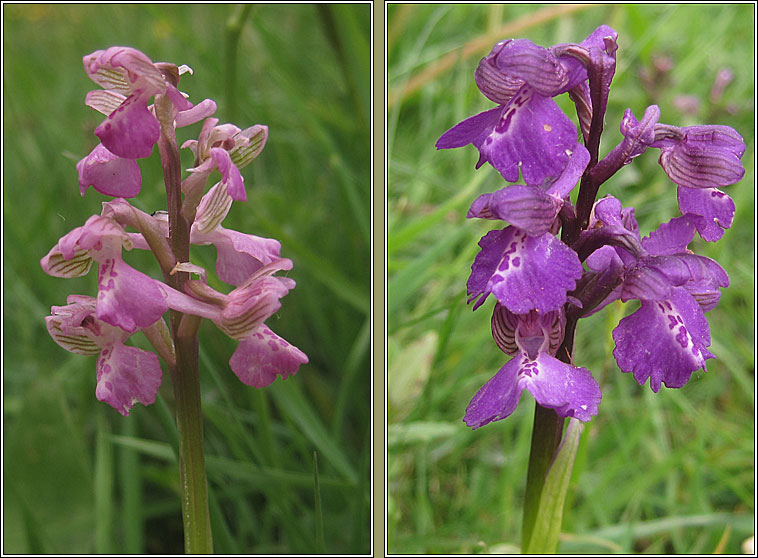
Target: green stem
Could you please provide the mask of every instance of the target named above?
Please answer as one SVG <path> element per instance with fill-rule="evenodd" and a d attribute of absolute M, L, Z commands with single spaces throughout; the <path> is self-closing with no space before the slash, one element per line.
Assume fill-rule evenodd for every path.
<path fill-rule="evenodd" d="M 561 417 L 552 409 L 544 408 L 535 402 L 535 412 L 524 505 L 522 529 L 522 549 L 526 549 L 531 546 L 543 494 L 543 488 L 551 465 L 561 442 L 565 419 Z M 566 324 L 563 341 L 556 354 L 556 358 L 571 365 L 576 319 L 569 319 Z"/>
<path fill-rule="evenodd" d="M 529 548 L 536 522 L 543 488 L 547 474 L 561 439 L 565 419 L 557 415 L 554 410 L 542 407 L 535 402 L 535 412 L 526 488 L 523 514 L 522 533 L 522 549 Z"/>
<path fill-rule="evenodd" d="M 175 336 L 175 341 L 177 365 L 173 375 L 174 392 L 176 404 L 176 419 L 179 436 L 179 462 L 185 549 L 186 554 L 213 554 L 212 538 L 208 507 L 208 495 L 203 445 L 203 433 L 198 358 L 198 343 L 196 335 L 191 331 L 189 336 L 183 336 L 181 326 Z"/>

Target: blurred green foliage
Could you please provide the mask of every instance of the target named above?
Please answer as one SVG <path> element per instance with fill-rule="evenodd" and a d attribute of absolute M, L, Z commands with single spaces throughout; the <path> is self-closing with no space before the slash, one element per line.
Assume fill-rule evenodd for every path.
<path fill-rule="evenodd" d="M 433 148 L 438 136 L 460 121 L 493 106 L 477 89 L 473 74 L 478 62 L 501 37 L 497 32 L 503 25 L 521 22 L 515 36 L 543 45 L 580 41 L 602 23 L 618 30 L 618 61 L 607 113 L 601 155 L 622 139 L 617 128 L 626 107 L 640 117 L 649 103 L 661 106 L 661 122 L 682 126 L 703 123 L 732 125 L 746 140 L 745 179 L 726 190 L 738 206 L 734 223 L 719 243 L 707 244 L 698 239 L 690 246 L 696 253 L 716 258 L 731 276 L 731 286 L 723 291 L 720 305 L 708 314 L 714 359 L 681 390 L 665 389 L 656 394 L 619 371 L 611 355 L 613 326 L 635 306 L 616 303 L 578 324 L 575 363 L 591 370 L 604 391 L 599 414 L 585 428 L 566 508 L 560 553 L 739 553 L 741 542 L 754 533 L 754 458 L 754 97 L 754 5 L 667 5 L 595 4 L 544 19 L 538 16 L 559 6 L 505 4 L 390 5 L 388 11 L 388 74 L 390 97 L 388 116 L 388 320 L 389 338 L 388 543 L 392 553 L 506 553 L 519 551 L 522 507 L 534 405 L 528 394 L 511 417 L 473 432 L 462 423 L 463 412 L 476 391 L 506 362 L 492 340 L 487 310 L 472 313 L 466 304 L 465 285 L 480 237 L 494 224 L 464 218 L 469 204 L 480 194 L 503 187 L 503 179 L 489 164 L 475 171 L 478 154 L 473 146 L 442 151 Z M 643 236 L 678 213 L 675 189 L 657 164 L 657 150 L 649 150 L 605 184 L 599 194 L 613 193 L 626 206 L 634 206 Z M 711 89 L 721 68 L 729 68 L 735 77 L 719 97 Z M 561 97 L 558 104 L 572 116 L 570 101 Z M 486 44 L 465 56 L 465 45 Z"/>
<path fill-rule="evenodd" d="M 211 97 L 219 106 L 216 116 L 244 128 L 258 122 L 269 126 L 269 141 L 260 158 L 243 170 L 249 201 L 235 204 L 223 225 L 248 233 L 277 238 L 295 267 L 289 274 L 298 284 L 267 324 L 311 358 L 295 377 L 258 391 L 239 383 L 227 364 L 236 344 L 212 326 L 201 329 L 201 374 L 212 519 L 216 552 L 229 553 L 367 553 L 370 542 L 370 163 L 370 5 L 322 5 L 116 4 L 110 5 L 4 4 L 3 301 L 4 553 L 178 553 L 183 550 L 170 379 L 166 373 L 156 405 L 135 408 L 126 419 L 95 399 L 95 360 L 63 352 L 47 335 L 43 319 L 51 306 L 64 304 L 68 293 L 95 294 L 95 274 L 71 281 L 44 276 L 38 262 L 62 235 L 99 212 L 106 198 L 91 189 L 80 198 L 75 164 L 98 143 L 92 132 L 103 118 L 83 104 L 85 93 L 96 88 L 83 71 L 82 56 L 115 45 L 135 46 L 153 59 L 192 66 L 195 75 L 183 75 L 180 87 L 196 103 Z M 133 203 L 147 212 L 165 208 L 165 193 L 156 149 L 153 158 L 140 161 L 144 187 Z M 160 274 L 150 254 L 127 253 L 127 262 L 159 278 Z M 192 252 L 194 263 L 213 269 L 216 254 L 211 247 Z M 179 143 L 198 135 L 200 123 L 178 131 Z M 182 150 L 185 169 L 191 165 L 189 150 Z"/>

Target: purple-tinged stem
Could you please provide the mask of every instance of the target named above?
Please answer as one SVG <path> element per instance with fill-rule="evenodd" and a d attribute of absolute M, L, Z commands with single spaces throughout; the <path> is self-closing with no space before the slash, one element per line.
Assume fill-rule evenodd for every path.
<path fill-rule="evenodd" d="M 213 548 L 208 503 L 208 493 L 203 444 L 203 430 L 199 374 L 197 333 L 200 319 L 190 315 L 171 311 L 171 327 L 175 350 L 176 364 L 171 370 L 175 397 L 177 427 L 179 435 L 179 460 L 182 518 L 184 527 L 185 553 L 190 554 L 212 554 Z M 166 96 L 157 96 L 155 101 L 156 113 L 161 124 L 161 134 L 158 144 L 164 175 L 167 196 L 169 219 L 169 242 L 177 262 L 189 262 L 190 234 L 191 223 L 182 216 L 181 162 L 173 124 L 175 109 Z M 180 272 L 168 277 L 169 285 L 181 292 L 190 275 Z"/>

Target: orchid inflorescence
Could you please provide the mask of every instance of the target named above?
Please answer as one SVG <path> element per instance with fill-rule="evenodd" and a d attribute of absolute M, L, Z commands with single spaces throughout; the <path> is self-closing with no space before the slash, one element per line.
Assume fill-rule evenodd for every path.
<path fill-rule="evenodd" d="M 464 420 L 473 429 L 510 416 L 526 388 L 541 406 L 554 409 L 558 416 L 587 421 L 597 414 L 602 392 L 589 370 L 573 364 L 573 341 L 576 322 L 615 301 L 640 300 L 640 308 L 621 320 L 612 333 L 615 344 L 613 354 L 622 372 L 631 373 L 641 386 L 649 377 L 652 390 L 681 387 L 712 358 L 709 326 L 704 315 L 718 304 L 721 289 L 729 285 L 728 273 L 714 260 L 694 254 L 688 247 L 696 234 L 709 243 L 720 239 L 733 222 L 735 203 L 720 188 L 739 182 L 745 172 L 740 160 L 746 148 L 743 139 L 733 128 L 717 125 L 678 127 L 661 123 L 658 105 L 648 106 L 639 122 L 629 108 L 619 123 L 623 140 L 600 160 L 599 147 L 616 60 L 617 32 L 602 25 L 579 44 L 559 44 L 546 49 L 526 39 L 500 41 L 480 62 L 474 75 L 479 90 L 498 106 L 462 121 L 442 135 L 435 145 L 439 150 L 474 144 L 480 154 L 476 169 L 489 162 L 509 183 L 524 181 L 478 197 L 471 206 L 466 217 L 506 221 L 510 225 L 490 231 L 481 240 L 466 288 L 476 311 L 492 293 L 496 300 L 491 323 L 493 337 L 501 350 L 514 357 L 480 389 L 467 408 Z M 633 209 L 610 195 L 596 199 L 601 184 L 649 148 L 660 149 L 659 164 L 676 187 L 680 213 L 642 239 Z M 575 104 L 580 132 L 552 99 L 565 92 Z M 568 196 L 579 181 L 580 188 L 574 205 Z"/>
<path fill-rule="evenodd" d="M 243 130 L 212 117 L 217 104 L 209 98 L 194 106 L 177 88 L 180 75 L 192 70 L 167 63 L 153 63 L 144 53 L 129 47 L 111 47 L 83 57 L 86 74 L 103 89 L 88 92 L 85 104 L 107 116 L 94 132 L 101 142 L 77 164 L 81 196 L 90 188 L 116 199 L 102 203 L 102 212 L 62 237 L 41 261 L 42 269 L 51 276 L 70 278 L 87 274 L 94 260 L 98 265 L 98 296 L 70 295 L 65 306 L 53 306 L 51 315 L 46 318 L 47 328 L 54 341 L 66 350 L 82 355 L 97 355 L 97 398 L 126 416 L 137 401 L 147 406 L 155 401 L 162 375 L 158 354 L 171 369 L 176 363 L 175 347 L 163 315 L 170 309 L 174 328 L 198 328 L 200 319 L 207 318 L 239 343 L 228 364 L 243 383 L 260 388 L 272 383 L 278 374 L 286 379 L 308 360 L 304 353 L 275 334 L 264 322 L 281 307 L 280 300 L 296 283 L 275 273 L 292 269 L 292 261 L 280 256 L 280 242 L 224 228 L 221 224 L 233 202 L 247 200 L 241 169 L 260 154 L 268 137 L 268 127 L 259 124 Z M 141 175 L 137 159 L 149 157 L 158 142 L 165 176 L 169 177 L 178 165 L 178 150 L 164 150 L 159 138 L 175 138 L 174 129 L 204 120 L 198 139 L 183 143 L 194 155 L 194 164 L 185 180 L 173 175 L 167 179 L 168 212 L 145 213 L 124 199 L 137 196 L 141 188 Z M 183 229 L 191 244 L 216 246 L 216 271 L 219 279 L 235 288 L 222 294 L 208 285 L 206 270 L 191 263 L 175 241 Z M 121 251 L 135 249 L 151 250 L 160 264 L 165 283 L 135 269 L 124 261 Z M 155 348 L 155 353 L 124 343 L 139 330 Z M 222 179 L 206 191 L 206 183 L 215 170 Z M 180 185 L 181 192 L 171 190 L 171 184 Z M 190 279 L 190 272 L 200 279 Z"/>

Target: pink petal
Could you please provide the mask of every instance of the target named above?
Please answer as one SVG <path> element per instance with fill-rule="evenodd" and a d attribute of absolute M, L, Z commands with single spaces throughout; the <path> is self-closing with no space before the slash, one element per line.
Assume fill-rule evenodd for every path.
<path fill-rule="evenodd" d="M 119 258 L 101 260 L 98 275 L 98 293 L 96 317 L 111 325 L 119 327 L 128 332 L 133 332 L 138 328 L 148 327 L 160 318 L 168 309 L 168 304 L 157 281 L 132 268 Z"/>
<path fill-rule="evenodd" d="M 206 99 L 189 109 L 179 111 L 175 119 L 176 128 L 190 125 L 210 116 L 216 111 L 217 107 L 216 103 L 210 99 Z"/>
<path fill-rule="evenodd" d="M 128 416 L 130 410 L 137 401 L 146 406 L 154 403 L 161 381 L 162 372 L 158 358 L 154 353 L 117 343 L 103 349 L 97 361 L 97 382 L 96 395 L 97 399 L 107 403 L 124 416 Z"/>
<path fill-rule="evenodd" d="M 216 267 L 219 278 L 226 283 L 237 286 L 241 285 L 255 272 L 263 266 L 280 259 L 280 243 L 276 240 L 257 236 L 219 227 L 203 236 L 203 240 L 214 244 L 217 250 L 217 262 Z"/>
<path fill-rule="evenodd" d="M 246 193 L 244 187 L 244 182 L 239 170 L 232 161 L 228 152 L 221 148 L 212 148 L 210 151 L 214 162 L 221 173 L 223 181 L 227 186 L 227 192 L 235 201 L 246 201 Z"/>
<path fill-rule="evenodd" d="M 80 193 L 83 197 L 87 189 L 91 186 L 100 193 L 114 197 L 133 198 L 140 192 L 141 184 L 141 176 L 139 167 L 134 159 L 121 158 L 111 152 L 100 143 L 89 155 L 78 162 L 76 167 L 79 174 Z"/>
<path fill-rule="evenodd" d="M 160 134 L 160 126 L 158 121 L 150 112 L 147 107 L 147 100 L 151 97 L 149 93 L 139 92 L 129 96 L 95 131 L 95 135 L 99 137 L 105 147 L 114 154 L 128 159 L 144 158 L 150 156 L 154 144 L 158 141 Z"/>
<path fill-rule="evenodd" d="M 265 325 L 261 325 L 251 336 L 241 342 L 231 358 L 229 362 L 233 371 L 244 384 L 259 388 L 265 387 L 273 382 L 278 374 L 284 379 L 296 373 L 300 365 L 308 362 L 308 357 L 301 351 L 278 336 Z"/>

